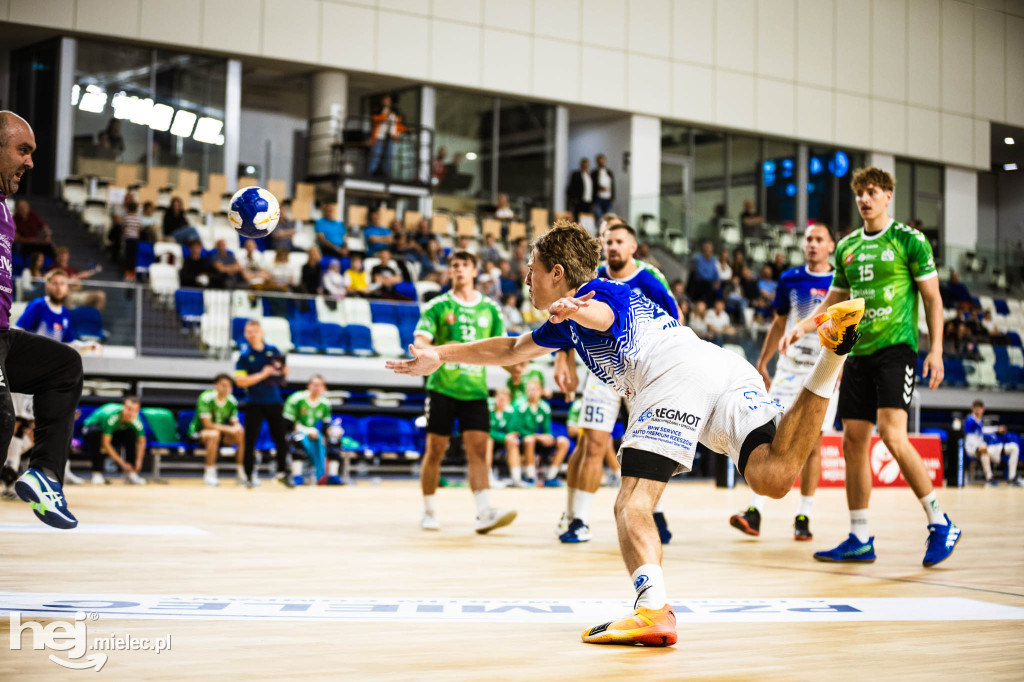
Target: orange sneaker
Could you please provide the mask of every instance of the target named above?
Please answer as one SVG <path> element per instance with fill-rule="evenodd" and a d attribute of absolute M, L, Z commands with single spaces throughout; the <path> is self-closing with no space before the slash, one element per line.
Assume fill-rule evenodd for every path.
<path fill-rule="evenodd" d="M 850 351 L 859 337 L 856 327 L 865 313 L 864 298 L 855 298 L 832 305 L 823 313 L 814 318 L 821 345 L 840 355 L 845 355 Z"/>
<path fill-rule="evenodd" d="M 657 646 L 658 647 L 675 645 L 677 639 L 675 614 L 670 605 L 667 604 L 660 609 L 656 610 L 643 607 L 636 608 L 632 614 L 624 618 L 583 630 L 582 641 L 586 643 L 603 644 Z"/>

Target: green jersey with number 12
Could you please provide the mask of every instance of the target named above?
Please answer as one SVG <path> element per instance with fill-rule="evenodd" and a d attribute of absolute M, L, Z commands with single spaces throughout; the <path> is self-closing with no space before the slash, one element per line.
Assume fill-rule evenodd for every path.
<path fill-rule="evenodd" d="M 883 348 L 906 343 L 916 352 L 918 345 L 918 283 L 938 276 L 931 247 L 923 233 L 893 219 L 886 228 L 876 234 L 865 234 L 863 228 L 855 231 L 839 242 L 836 249 L 836 269 L 831 288 L 840 292 L 849 292 L 850 298 L 864 297 L 865 301 L 865 315 L 858 328 L 862 336 L 851 352 L 853 356 L 869 355 Z"/>
<path fill-rule="evenodd" d="M 450 291 L 431 300 L 422 311 L 415 333 L 428 337 L 435 347 L 454 342 L 463 343 L 505 335 L 505 326 L 501 313 L 495 303 L 478 292 L 474 292 L 475 302 L 466 304 L 458 300 Z M 427 379 L 426 388 L 459 400 L 487 399 L 488 392 L 484 367 L 454 363 L 445 363 Z"/>

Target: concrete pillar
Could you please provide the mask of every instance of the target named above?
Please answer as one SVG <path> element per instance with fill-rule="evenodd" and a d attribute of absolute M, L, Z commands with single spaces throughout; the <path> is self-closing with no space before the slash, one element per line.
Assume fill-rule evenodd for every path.
<path fill-rule="evenodd" d="M 426 85 L 421 87 L 420 122 L 422 127 L 436 133 L 436 88 Z M 431 163 L 436 147 L 433 137 L 424 136 L 424 142 L 419 152 L 421 181 L 431 183 Z M 432 216 L 433 206 L 432 195 L 427 195 L 419 198 L 419 212 L 426 217 Z"/>
<path fill-rule="evenodd" d="M 554 159 L 553 208 L 555 212 L 566 210 L 566 194 L 569 172 L 569 113 L 566 106 L 557 106 L 555 110 L 555 132 Z"/>
<path fill-rule="evenodd" d="M 809 147 L 805 144 L 800 144 L 797 151 L 796 172 L 797 197 L 796 206 L 796 233 L 801 235 L 808 222 L 808 191 L 809 169 Z"/>
<path fill-rule="evenodd" d="M 310 118 L 308 129 L 309 145 L 307 160 L 307 172 L 312 175 L 321 175 L 331 172 L 331 147 L 344 125 L 348 92 L 348 75 L 339 71 L 322 71 L 313 74 L 311 81 L 309 114 Z"/>
<path fill-rule="evenodd" d="M 227 186 L 231 192 L 237 189 L 239 156 L 240 152 L 242 71 L 241 60 L 229 59 L 227 63 L 225 105 L 223 160 Z"/>
<path fill-rule="evenodd" d="M 654 234 L 660 232 L 661 151 L 661 122 L 659 118 L 647 116 L 633 115 L 630 122 L 629 203 L 626 210 L 631 224 L 639 230 Z M 653 223 L 644 224 L 641 220 L 642 215 L 653 215 Z"/>
<path fill-rule="evenodd" d="M 61 181 L 72 173 L 73 161 L 73 140 L 74 134 L 73 125 L 74 109 L 70 100 L 74 79 L 77 50 L 77 38 L 61 37 L 59 52 L 58 83 L 55 157 L 54 161 L 55 187 L 59 187 Z"/>

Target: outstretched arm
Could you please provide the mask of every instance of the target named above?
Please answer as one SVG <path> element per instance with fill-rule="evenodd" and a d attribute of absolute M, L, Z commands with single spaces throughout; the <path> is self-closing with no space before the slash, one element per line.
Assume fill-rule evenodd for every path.
<path fill-rule="evenodd" d="M 542 347 L 534 342 L 531 334 L 524 334 L 517 337 L 496 337 L 467 343 L 451 344 L 435 347 L 418 347 L 411 344 L 409 351 L 413 358 L 409 360 L 388 360 L 384 366 L 399 374 L 422 376 L 434 373 L 443 363 L 450 362 L 474 365 L 507 366 L 536 358 L 551 352 L 550 348 Z"/>

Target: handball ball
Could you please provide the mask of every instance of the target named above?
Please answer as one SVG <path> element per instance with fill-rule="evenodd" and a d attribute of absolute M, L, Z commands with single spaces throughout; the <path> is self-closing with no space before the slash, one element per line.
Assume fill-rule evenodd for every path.
<path fill-rule="evenodd" d="M 279 204 L 276 198 L 266 189 L 257 187 L 246 187 L 235 193 L 231 200 L 228 217 L 231 224 L 240 236 L 250 238 L 260 238 L 268 236 L 276 227 L 280 218 Z"/>

